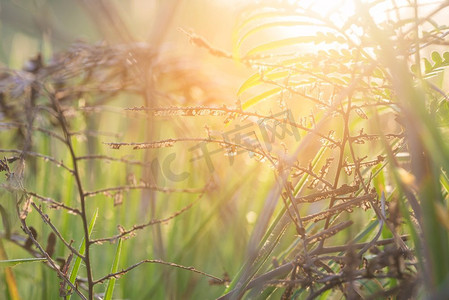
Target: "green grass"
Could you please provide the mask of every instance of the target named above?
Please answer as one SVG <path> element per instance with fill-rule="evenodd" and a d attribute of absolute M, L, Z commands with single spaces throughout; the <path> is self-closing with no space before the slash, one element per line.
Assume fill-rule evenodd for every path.
<path fill-rule="evenodd" d="M 239 16 L 232 38 L 234 61 L 256 72 L 222 94 L 211 87 L 222 75 L 204 76 L 199 59 L 187 66 L 181 57 L 173 56 L 150 44 L 138 47 L 133 42 L 108 45 L 78 44 L 78 50 L 51 49 L 46 36 L 23 36 L 19 29 L 5 26 L 5 37 L 16 37 L 14 45 L 39 45 L 44 51 L 44 63 L 33 86 L 23 74 L 15 77 L 19 56 L 33 57 L 37 49 L 2 48 L 0 54 L 5 65 L 15 68 L 0 78 L 0 141 L 1 174 L 0 188 L 2 255 L 0 259 L 0 298 L 13 299 L 16 284 L 21 299 L 58 299 L 73 283 L 86 298 L 121 299 L 209 299 L 213 298 L 322 299 L 401 296 L 403 290 L 419 298 L 425 295 L 442 296 L 449 272 L 448 202 L 449 147 L 444 137 L 448 131 L 445 67 L 449 66 L 449 54 L 434 47 L 430 41 L 448 30 L 446 25 L 428 28 L 422 23 L 410 29 L 403 24 L 417 22 L 412 18 L 395 23 L 399 31 L 383 26 L 369 14 L 376 3 L 359 4 L 353 26 L 363 28 L 363 33 L 329 23 L 329 19 L 308 11 L 287 9 L 274 1 L 247 8 L 252 13 Z M 51 221 L 45 221 L 33 207 L 25 220 L 38 234 L 33 237 L 45 251 L 41 252 L 21 229 L 16 210 L 24 210 L 23 203 L 15 203 L 14 193 L 35 193 L 33 201 Z M 267 31 L 300 26 L 304 13 L 321 27 L 305 36 L 278 39 Z M 20 159 L 6 162 L 29 145 L 22 189 L 12 189 L 10 178 L 20 170 Z M 230 63 L 229 56 L 198 35 L 187 35 L 193 44 Z M 53 224 L 70 248 L 57 238 L 55 252 L 47 259 L 47 246 Z M 135 143 L 151 143 L 168 139 L 168 144 L 146 149 L 133 149 Z M 208 159 L 191 160 L 202 155 L 201 146 L 216 152 Z M 50 52 L 58 53 L 65 59 L 50 67 Z M 253 147 L 243 140 L 256 134 L 259 144 Z M 173 179 L 181 173 L 189 174 L 184 180 Z M 51 200 L 75 209 L 53 206 Z M 115 150 L 108 143 L 125 143 Z M 70 246 L 84 257 L 72 256 Z M 57 272 L 49 267 L 53 262 L 61 268 Z M 113 16 L 117 6 L 107 4 Z M 29 132 L 25 122 L 32 122 L 34 127 Z M 287 108 L 293 119 L 283 118 Z M 66 298 L 81 299 L 75 292 Z M 48 7 L 61 8 L 49 0 Z M 224 99 L 237 97 L 237 104 Z M 410 9 L 422 10 L 410 2 Z M 311 42 L 317 51 L 308 51 Z M 240 151 L 236 157 L 225 154 Z M 426 45 L 418 54 L 413 50 Z M 233 72 L 229 65 L 222 72 Z M 436 9 L 445 11 L 447 3 Z M 426 40 L 415 38 L 427 34 Z M 141 262 L 138 267 L 122 271 Z M 292 121 L 297 129 L 288 127 Z M 93 195 L 86 194 L 105 189 Z"/>

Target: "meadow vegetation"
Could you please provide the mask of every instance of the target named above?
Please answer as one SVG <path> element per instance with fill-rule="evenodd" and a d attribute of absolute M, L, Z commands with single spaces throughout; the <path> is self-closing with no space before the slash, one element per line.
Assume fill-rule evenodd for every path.
<path fill-rule="evenodd" d="M 449 147 L 446 137 L 449 124 L 448 82 L 445 69 L 449 64 L 448 40 L 449 26 L 439 20 L 448 13 L 449 0 L 432 2 L 415 0 L 345 1 L 324 10 L 325 1 L 253 1 L 239 7 L 228 45 L 216 45 L 197 28 L 182 28 L 176 32 L 191 44 L 188 54 L 166 51 L 165 30 L 188 4 L 173 0 L 153 7 L 157 16 L 150 40 L 141 43 L 121 10 L 127 5 L 99 0 L 78 5 L 96 13 L 90 18 L 103 42 L 77 41 L 62 49 L 37 53 L 19 68 L 5 58 L 0 73 L 0 271 L 0 298 L 11 299 L 382 299 L 443 299 L 449 292 L 449 177 Z"/>

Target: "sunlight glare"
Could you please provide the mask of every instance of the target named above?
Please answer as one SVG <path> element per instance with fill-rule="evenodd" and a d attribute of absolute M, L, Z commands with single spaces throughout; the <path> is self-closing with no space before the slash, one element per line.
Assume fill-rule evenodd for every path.
<path fill-rule="evenodd" d="M 375 23 L 381 24 L 413 16 L 414 13 L 412 5 L 409 1 L 405 0 L 387 1 L 361 0 L 362 1 L 350 0 L 309 0 L 297 1 L 292 0 L 290 1 L 279 1 L 279 3 L 284 3 L 287 9 L 296 8 L 296 12 L 307 11 L 311 11 L 315 13 L 326 22 L 332 23 L 336 27 L 341 28 L 347 20 L 356 15 L 358 5 L 368 4 L 371 5 L 369 11 L 370 15 Z M 315 21 L 308 25 L 301 25 L 287 26 L 280 28 L 270 35 L 281 39 L 295 37 L 315 35 L 319 32 L 328 32 Z M 442 1 L 428 0 L 417 0 L 417 4 L 422 6 L 421 13 L 421 17 L 429 13 L 440 5 Z M 347 33 L 357 40 L 363 34 L 357 26 L 351 26 Z M 314 45 L 314 47 L 306 46 L 301 49 L 316 50 L 330 47 L 327 45 Z M 285 18 L 291 22 L 295 18 Z M 310 20 L 304 16 L 300 19 Z"/>

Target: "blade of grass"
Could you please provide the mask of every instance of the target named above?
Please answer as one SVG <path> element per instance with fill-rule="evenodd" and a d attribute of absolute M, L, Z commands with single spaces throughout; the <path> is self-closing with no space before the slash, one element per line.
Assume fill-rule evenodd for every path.
<path fill-rule="evenodd" d="M 274 95 L 281 93 L 282 89 L 283 88 L 277 87 L 272 89 L 271 89 L 255 96 L 244 103 L 242 105 L 242 109 L 245 110 L 254 105 L 264 100 L 265 100 Z"/>
<path fill-rule="evenodd" d="M 263 79 L 272 81 L 285 78 L 289 75 L 289 71 L 285 71 L 271 72 L 271 70 L 269 70 L 264 74 L 263 75 L 258 72 L 249 78 L 242 84 L 237 93 L 237 96 L 240 96 L 244 92 L 249 89 L 255 86 L 260 85 L 263 83 L 262 78 L 263 76 Z"/>
<path fill-rule="evenodd" d="M 77 256 L 71 273 L 69 278 L 71 283 L 75 284 L 76 279 L 81 263 L 81 258 Z M 97 209 L 94 214 L 90 223 L 88 231 L 89 231 L 89 236 L 90 236 L 93 230 L 94 224 L 95 226 L 96 219 L 98 215 L 98 209 Z M 83 239 L 79 249 L 79 253 L 84 256 L 85 248 L 85 240 Z M 70 294 L 66 299 L 70 300 L 71 296 Z"/>
<path fill-rule="evenodd" d="M 122 244 L 122 239 L 119 239 L 113 264 L 111 270 L 111 274 L 117 272 L 118 268 L 119 260 L 121 252 Z M 116 278 L 112 277 L 113 278 L 109 279 L 108 285 L 105 294 L 104 300 L 111 300 L 112 298 L 114 288 L 116 280 Z"/>
<path fill-rule="evenodd" d="M 259 245 L 261 247 L 266 244 L 267 241 L 276 229 L 278 231 L 275 235 L 276 237 L 270 245 L 270 247 L 266 246 L 266 254 L 261 256 L 260 260 L 262 261 L 259 265 L 259 267 L 266 261 L 277 242 L 284 231 L 286 224 L 280 221 L 285 219 L 286 208 L 284 206 L 276 216 L 273 221 L 269 228 L 266 232 L 261 241 Z M 240 279 L 247 264 L 246 262 L 240 269 L 222 295 L 224 296 L 232 291 L 236 286 Z M 311 163 L 313 169 L 315 168 L 323 157 L 323 155 L 327 148 L 321 147 L 315 156 Z M 295 197 L 301 191 L 302 187 L 306 184 L 309 174 L 304 174 L 295 187 L 294 193 Z"/>
<path fill-rule="evenodd" d="M 24 259 L 20 259 L 2 260 L 0 262 L 0 267 L 11 267 L 15 266 L 19 264 L 26 263 L 39 262 L 43 262 L 47 260 L 44 258 L 22 258 Z"/>

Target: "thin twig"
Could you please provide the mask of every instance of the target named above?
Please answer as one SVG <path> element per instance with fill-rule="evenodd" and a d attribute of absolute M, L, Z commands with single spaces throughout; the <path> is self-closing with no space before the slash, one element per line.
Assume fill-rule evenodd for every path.
<path fill-rule="evenodd" d="M 130 165 L 136 165 L 145 166 L 143 167 L 151 166 L 151 163 L 132 160 L 127 159 L 123 158 L 116 158 L 111 156 L 103 155 L 86 155 L 84 156 L 79 156 L 78 155 L 77 160 L 92 160 L 99 159 L 97 160 L 116 161 L 121 162 Z"/>
<path fill-rule="evenodd" d="M 161 187 L 150 185 L 145 184 L 143 185 L 131 185 L 112 187 L 93 191 L 85 192 L 84 195 L 86 197 L 90 197 L 95 195 L 100 194 L 117 191 L 140 190 L 152 190 L 164 193 L 202 193 L 204 190 L 204 188 L 187 188 L 181 189 Z"/>
<path fill-rule="evenodd" d="M 42 254 L 47 260 L 47 261 L 50 265 L 58 274 L 61 279 L 65 281 L 65 283 L 69 285 L 72 289 L 74 291 L 84 300 L 88 299 L 80 292 L 76 286 L 72 284 L 65 274 L 63 274 L 59 268 L 53 260 L 48 254 L 34 237 L 32 233 L 26 223 L 25 219 L 21 218 L 20 217 L 20 221 L 22 225 L 22 228 Z M 17 207 L 18 214 L 20 214 L 18 209 Z"/>
<path fill-rule="evenodd" d="M 50 226 L 50 227 L 56 235 L 71 252 L 79 257 L 83 259 L 85 259 L 85 257 L 81 254 L 67 242 L 59 231 L 53 224 L 48 216 L 49 215 L 44 214 L 42 210 L 33 202 L 31 202 L 31 204 L 34 208 L 40 215 L 45 223 Z"/>
<path fill-rule="evenodd" d="M 0 153 L 8 153 L 25 154 L 29 156 L 38 157 L 44 159 L 44 161 L 48 161 L 54 163 L 57 167 L 61 167 L 63 168 L 73 175 L 74 174 L 74 170 L 66 166 L 62 161 L 58 161 L 58 160 L 50 156 L 45 155 L 35 152 L 29 151 L 25 151 L 14 149 L 0 149 Z"/>
<path fill-rule="evenodd" d="M 242 118 L 254 117 L 260 120 L 271 120 L 292 126 L 305 131 L 310 132 L 328 141 L 333 145 L 337 145 L 338 142 L 329 137 L 300 124 L 292 121 L 287 118 L 279 118 L 272 115 L 263 115 L 255 112 L 245 111 L 238 108 L 221 107 L 205 106 L 194 106 L 192 107 L 161 107 L 157 108 L 139 107 L 128 108 L 125 110 L 136 111 L 145 111 L 150 112 L 154 116 L 229 116 L 231 115 Z"/>
<path fill-rule="evenodd" d="M 71 136 L 69 130 L 67 121 L 61 108 L 60 103 L 54 94 L 50 93 L 49 96 L 52 102 L 53 107 L 54 107 L 58 114 L 58 119 L 63 132 L 66 142 L 67 147 L 69 151 L 73 166 L 73 172 L 75 179 L 80 201 L 81 207 L 81 217 L 83 226 L 85 246 L 85 253 L 83 261 L 84 261 L 86 268 L 87 275 L 88 293 L 89 294 L 88 299 L 93 300 L 93 293 L 94 295 L 93 286 L 93 279 L 91 262 L 90 257 L 90 245 L 89 225 L 87 219 L 86 198 L 78 166 L 78 163 L 73 145 L 72 144 Z"/>
<path fill-rule="evenodd" d="M 133 225 L 131 229 L 127 230 L 125 230 L 119 234 L 108 238 L 104 238 L 96 239 L 91 241 L 92 244 L 99 243 L 99 244 L 105 242 L 114 242 L 121 238 L 134 233 L 136 231 L 141 230 L 147 227 L 157 224 L 165 223 L 173 219 L 188 210 L 195 204 L 199 201 L 204 193 L 205 189 L 202 194 L 193 202 L 183 208 L 170 216 L 166 218 L 162 219 L 154 219 L 149 221 L 149 222 L 139 225 Z"/>
<path fill-rule="evenodd" d="M 374 192 L 373 194 L 369 194 L 353 198 L 354 199 L 333 206 L 330 208 L 314 214 L 308 215 L 302 218 L 305 221 L 313 221 L 315 222 L 320 220 L 329 218 L 334 215 L 341 212 L 349 209 L 353 209 L 356 206 L 360 206 L 365 204 L 377 196 Z M 339 200 L 336 197 L 335 200 Z"/>
<path fill-rule="evenodd" d="M 160 260 L 151 260 L 147 259 L 139 262 L 129 267 L 118 272 L 109 274 L 99 279 L 94 281 L 94 285 L 95 284 L 101 283 L 111 278 L 117 278 L 125 274 L 135 268 L 141 265 L 146 263 L 157 264 L 161 264 L 190 271 L 196 273 L 206 276 L 218 282 L 223 282 L 223 279 L 217 277 L 212 275 L 196 269 L 193 267 L 189 267 L 177 264 L 171 262 L 167 262 Z"/>
<path fill-rule="evenodd" d="M 76 215 L 80 215 L 81 213 L 79 210 L 68 206 L 63 203 L 57 201 L 51 198 L 42 196 L 37 194 L 37 193 L 27 191 L 28 195 L 30 195 L 44 202 L 49 203 L 51 208 L 62 209 L 64 209 Z"/>

